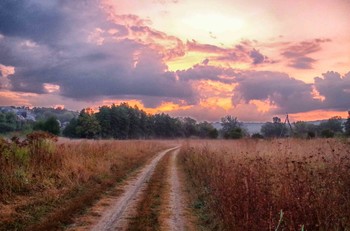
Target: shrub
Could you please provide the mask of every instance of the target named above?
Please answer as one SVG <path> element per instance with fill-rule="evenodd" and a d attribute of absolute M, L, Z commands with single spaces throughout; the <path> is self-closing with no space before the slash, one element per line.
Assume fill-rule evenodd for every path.
<path fill-rule="evenodd" d="M 334 137 L 335 133 L 331 130 L 329 129 L 325 129 L 321 131 L 321 137 L 326 138 L 330 138 Z"/>
<path fill-rule="evenodd" d="M 256 139 L 263 139 L 264 137 L 259 133 L 254 133 L 251 137 L 251 138 Z"/>

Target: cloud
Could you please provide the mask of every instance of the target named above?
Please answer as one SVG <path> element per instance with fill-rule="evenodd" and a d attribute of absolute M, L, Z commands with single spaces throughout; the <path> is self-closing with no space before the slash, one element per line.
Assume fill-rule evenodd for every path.
<path fill-rule="evenodd" d="M 258 42 L 254 42 L 247 40 L 245 40 L 236 45 L 232 48 L 225 48 L 210 44 L 204 44 L 200 43 L 195 40 L 187 41 L 186 45 L 188 50 L 191 51 L 199 52 L 203 53 L 207 53 L 214 56 L 210 57 L 211 60 L 221 61 L 228 62 L 236 62 L 249 63 L 255 65 L 257 65 L 265 63 L 269 63 L 268 57 L 264 56 L 260 51 L 254 48 L 254 45 Z"/>
<path fill-rule="evenodd" d="M 233 69 L 229 68 L 225 68 L 207 65 L 205 59 L 204 61 L 204 65 L 200 65 L 198 64 L 193 66 L 193 67 L 186 70 L 177 71 L 176 73 L 182 81 L 191 81 L 208 80 L 220 82 L 225 83 L 232 83 L 235 72 Z"/>
<path fill-rule="evenodd" d="M 163 4 L 164 6 L 164 4 L 173 3 L 175 4 L 179 2 L 179 0 L 153 0 L 153 3 Z"/>
<path fill-rule="evenodd" d="M 250 56 L 253 60 L 253 64 L 255 65 L 263 63 L 265 59 L 265 56 L 261 54 L 258 50 L 254 49 L 250 52 Z"/>
<path fill-rule="evenodd" d="M 289 61 L 289 66 L 298 69 L 312 69 L 314 64 L 317 60 L 310 57 L 308 56 L 311 54 L 319 51 L 322 50 L 321 45 L 323 43 L 332 41 L 329 39 L 314 39 L 316 40 L 308 41 L 303 41 L 297 44 L 289 45 L 286 49 L 285 47 L 281 55 L 288 59 Z"/>
<path fill-rule="evenodd" d="M 323 74 L 322 77 L 315 77 L 314 82 L 315 87 L 320 94 L 325 97 L 323 104 L 323 109 L 348 110 L 350 107 L 350 72 L 342 76 L 339 73 L 331 71 Z"/>
<path fill-rule="evenodd" d="M 177 80 L 176 73 L 167 70 L 163 57 L 171 55 L 181 55 L 182 49 L 180 40 L 142 25 L 146 23 L 135 16 L 118 16 L 112 15 L 101 6 L 99 1 L 91 0 L 81 2 L 71 1 L 57 1 L 43 2 L 35 0 L 23 1 L 6 1 L 0 1 L 0 32 L 3 36 L 0 41 L 0 64 L 15 67 L 15 73 L 9 76 L 12 91 L 40 94 L 47 94 L 47 86 L 57 86 L 54 94 L 82 101 L 96 101 L 102 98 L 114 98 L 120 96 L 129 96 L 134 98 L 145 99 L 150 105 L 150 98 L 160 97 L 159 102 L 163 100 L 184 101 L 190 104 L 196 103 L 196 96 L 189 82 Z M 167 50 L 168 45 L 160 45 L 155 40 L 169 41 L 173 49 Z M 122 25 L 126 21 L 136 23 Z M 157 104 L 156 100 L 153 100 L 153 105 Z M 141 39 L 134 39 L 139 35 Z M 166 49 L 169 53 L 162 53 Z"/>
<path fill-rule="evenodd" d="M 234 91 L 234 95 L 232 99 L 235 105 L 243 102 L 248 103 L 253 100 L 260 100 L 264 101 L 268 100 L 272 104 L 277 106 L 276 113 L 291 113 L 302 112 L 319 108 L 321 105 L 321 101 L 313 98 L 312 93 L 312 85 L 293 78 L 284 73 L 264 71 L 252 72 L 247 72 L 243 73 L 238 77 L 236 79 L 237 86 Z"/>
<path fill-rule="evenodd" d="M 224 48 L 223 48 L 213 45 L 209 44 L 205 44 L 199 43 L 195 40 L 191 40 L 193 41 L 187 41 L 187 49 L 190 51 L 194 51 L 206 53 L 225 53 L 228 51 Z"/>
<path fill-rule="evenodd" d="M 202 63 L 204 65 L 208 65 L 210 60 L 207 58 L 203 60 Z"/>

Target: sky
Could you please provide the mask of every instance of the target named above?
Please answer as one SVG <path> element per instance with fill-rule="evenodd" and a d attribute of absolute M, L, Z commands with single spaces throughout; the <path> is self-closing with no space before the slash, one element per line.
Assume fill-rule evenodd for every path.
<path fill-rule="evenodd" d="M 0 106 L 13 105 L 17 106 L 62 107 L 72 110 L 80 110 L 89 106 L 97 111 L 99 106 L 127 102 L 153 114 L 163 112 L 175 116 L 189 116 L 198 120 L 218 121 L 226 115 L 236 116 L 241 121 L 270 121 L 273 116 L 285 117 L 286 112 L 292 121 L 325 119 L 335 116 L 346 117 L 350 104 L 350 14 L 350 0 L 285 0 L 207 0 L 87 0 L 73 1 L 65 0 L 0 0 Z"/>

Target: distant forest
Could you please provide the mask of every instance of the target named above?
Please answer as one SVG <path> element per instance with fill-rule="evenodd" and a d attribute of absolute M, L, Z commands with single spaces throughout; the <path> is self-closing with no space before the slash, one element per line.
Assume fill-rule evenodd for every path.
<path fill-rule="evenodd" d="M 206 121 L 202 122 L 197 122 L 194 118 L 186 117 L 175 118 L 163 113 L 151 115 L 142 110 L 136 106 L 132 107 L 126 103 L 122 103 L 118 105 L 103 106 L 95 113 L 90 109 L 83 109 L 80 113 L 71 111 L 61 108 L 39 108 L 27 109 L 23 107 L 18 108 L 12 107 L 4 107 L 0 108 L 0 133 L 18 132 L 29 133 L 34 130 L 46 131 L 56 135 L 60 135 L 71 138 L 104 139 L 155 139 L 162 138 L 166 139 L 181 138 L 197 138 L 214 139 L 218 138 L 233 139 L 237 139 L 245 137 L 260 138 L 274 138 L 291 137 L 306 138 L 323 137 L 327 138 L 334 137 L 350 136 L 350 116 L 344 123 L 341 117 L 333 117 L 317 125 L 302 121 L 295 122 L 291 124 L 283 123 L 280 118 L 276 117 L 272 118 L 272 122 L 265 123 L 261 128 L 261 133 L 249 134 L 242 123 L 235 117 L 228 115 L 222 118 L 220 122 L 221 129 L 217 129 L 210 123 Z"/>
<path fill-rule="evenodd" d="M 144 111 L 137 108 L 136 106 L 132 107 L 125 103 L 119 105 L 105 106 L 100 107 L 98 113 L 93 113 L 89 110 L 83 109 L 77 118 L 73 118 L 63 131 L 63 135 L 72 138 L 98 138 L 131 139 L 169 138 L 175 138 L 196 136 L 202 138 L 218 138 L 218 131 L 208 122 L 203 122 L 197 123 L 197 121 L 189 117 L 181 118 L 174 118 L 164 113 L 152 115 L 148 114 Z"/>

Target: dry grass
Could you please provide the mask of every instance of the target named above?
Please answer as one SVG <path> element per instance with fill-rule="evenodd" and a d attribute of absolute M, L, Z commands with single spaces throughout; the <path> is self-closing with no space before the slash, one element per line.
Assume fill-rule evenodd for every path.
<path fill-rule="evenodd" d="M 34 138 L 33 142 L 15 140 L 11 142 L 0 139 L 0 230 L 19 230 L 28 229 L 28 225 L 34 225 L 35 229 L 40 229 L 44 230 L 52 226 L 52 221 L 56 221 L 55 228 L 63 224 L 69 223 L 71 215 L 80 211 L 108 188 L 127 177 L 128 174 L 142 165 L 162 148 L 169 147 L 168 142 L 152 141 L 62 141 L 56 142 L 51 139 Z"/>
<path fill-rule="evenodd" d="M 286 140 L 255 140 L 190 142 L 183 146 L 180 156 L 180 161 L 184 166 L 188 179 L 196 193 L 194 205 L 200 213 L 204 225 L 216 230 L 350 230 L 350 142 L 345 140 L 326 139 L 308 140 L 284 139 Z M 281 210 L 284 214 L 280 220 Z"/>
<path fill-rule="evenodd" d="M 168 175 L 166 174 L 168 171 L 170 158 L 170 154 L 168 152 L 159 162 L 156 168 L 149 181 L 146 189 L 143 193 L 143 196 L 137 207 L 137 213 L 132 219 L 128 228 L 128 230 L 160 230 L 161 222 L 160 218 L 162 205 L 162 199 L 165 192 L 165 188 L 167 183 L 167 179 Z"/>

